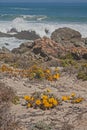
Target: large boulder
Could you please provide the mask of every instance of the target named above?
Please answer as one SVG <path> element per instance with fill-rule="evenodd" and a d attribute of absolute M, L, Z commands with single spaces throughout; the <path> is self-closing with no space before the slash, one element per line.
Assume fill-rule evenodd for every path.
<path fill-rule="evenodd" d="M 56 42 L 61 43 L 66 46 L 69 45 L 67 46 L 71 45 L 71 46 L 75 44 L 77 45 L 82 44 L 81 39 L 81 34 L 77 31 L 74 30 L 70 28 L 64 27 L 65 28 L 61 28 L 57 29 L 52 33 L 51 38 L 53 40 Z"/>

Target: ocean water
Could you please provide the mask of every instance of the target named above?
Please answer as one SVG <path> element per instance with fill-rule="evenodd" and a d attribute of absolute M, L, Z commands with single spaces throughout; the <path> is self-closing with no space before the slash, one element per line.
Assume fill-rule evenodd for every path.
<path fill-rule="evenodd" d="M 0 32 L 2 32 L 6 33 L 12 29 L 13 28 L 20 32 L 21 31 L 27 30 L 32 31 L 37 31 L 35 32 L 41 36 L 41 37 L 46 36 L 50 37 L 51 33 L 56 29 L 62 27 L 69 27 L 74 29 L 78 31 L 82 34 L 82 37 L 87 37 L 87 3 L 0 3 Z M 5 45 L 1 41 L 4 41 L 0 37 L 0 46 Z M 10 40 L 12 45 L 12 37 L 11 39 L 7 38 L 7 42 L 9 41 L 10 43 Z M 17 42 L 15 43 L 13 42 L 14 45 L 12 46 L 16 46 L 17 44 Z M 46 34 L 45 30 L 47 29 L 49 32 Z M 6 43 L 6 38 L 3 39 L 5 39 L 5 43 Z M 18 41 L 19 44 L 21 42 L 19 41 Z M 16 38 L 14 41 L 17 40 Z"/>

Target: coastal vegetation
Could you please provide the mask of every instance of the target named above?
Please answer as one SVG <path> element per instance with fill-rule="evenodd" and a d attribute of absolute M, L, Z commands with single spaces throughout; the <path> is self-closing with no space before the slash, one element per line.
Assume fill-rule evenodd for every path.
<path fill-rule="evenodd" d="M 51 38 L 43 37 L 31 42 L 21 44 L 18 48 L 15 48 L 11 51 L 3 47 L 0 51 L 0 130 L 25 130 L 24 128 L 31 130 L 41 130 L 39 129 L 46 130 L 71 130 L 75 127 L 78 127 L 79 122 L 84 128 L 84 124 L 81 123 L 85 121 L 87 117 L 86 115 L 87 111 L 86 107 L 87 93 L 86 85 L 87 83 L 87 48 L 85 42 L 86 39 L 82 39 L 80 33 L 74 30 L 68 28 L 64 28 L 55 31 L 55 33 L 53 33 Z M 56 33 L 58 33 L 58 38 L 56 34 Z M 68 31 L 68 33 L 64 32 Z M 62 36 L 60 35 L 62 32 Z M 20 119 L 19 121 L 16 119 Z M 73 38 L 72 36 L 73 33 Z M 56 40 L 55 38 L 56 35 Z"/>
<path fill-rule="evenodd" d="M 55 81 L 59 79 L 60 75 L 58 71 L 58 68 L 55 68 L 53 72 L 52 71 L 51 69 L 47 67 L 48 68 L 44 68 L 40 66 L 34 65 L 32 66 L 28 69 L 19 69 L 11 67 L 10 67 L 7 65 L 3 64 L 0 69 L 1 72 L 9 74 L 11 76 L 19 77 L 17 76 L 19 76 L 23 78 L 28 78 L 32 80 L 33 79 L 41 79 L 39 80 L 45 79 L 51 81 Z"/>

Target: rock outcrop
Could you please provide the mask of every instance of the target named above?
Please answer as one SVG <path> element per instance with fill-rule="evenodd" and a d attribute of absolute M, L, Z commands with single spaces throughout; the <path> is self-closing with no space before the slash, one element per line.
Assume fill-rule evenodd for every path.
<path fill-rule="evenodd" d="M 71 54 L 72 55 L 74 59 L 78 60 L 85 59 L 87 60 L 87 48 L 85 47 L 77 46 L 73 45 L 72 47 L 70 46 L 64 46 L 60 43 L 57 43 L 49 38 L 45 37 L 38 39 L 34 41 L 21 44 L 18 48 L 14 48 L 11 52 L 5 48 L 3 48 L 0 50 L 0 54 L 1 60 L 3 57 L 4 61 L 13 63 L 14 65 L 14 63 L 21 67 L 25 68 L 32 65 L 32 64 L 36 62 L 42 64 L 46 65 L 47 64 L 53 66 L 58 66 L 60 64 L 59 61 L 60 59 L 64 57 L 68 54 Z"/>
<path fill-rule="evenodd" d="M 67 47 L 71 46 L 69 47 L 77 46 L 75 47 L 80 46 L 84 46 L 85 44 L 84 40 L 82 38 L 81 34 L 77 31 L 70 28 L 64 27 L 65 28 L 61 28 L 57 29 L 52 33 L 51 38 L 53 40 L 56 42 L 60 43 L 64 46 Z"/>
<path fill-rule="evenodd" d="M 86 57 L 87 53 L 87 48 L 78 46 L 76 47 L 74 44 L 73 47 L 67 46 L 67 47 L 62 45 L 61 43 L 57 43 L 54 41 L 46 37 L 43 38 L 39 39 L 38 39 L 34 41 L 35 42 L 21 44 L 19 48 L 15 49 L 14 48 L 12 52 L 16 54 L 18 53 L 19 54 L 26 54 L 30 53 L 35 57 L 42 59 L 45 59 L 43 60 L 48 61 L 53 59 L 57 59 L 61 57 L 66 55 L 67 53 L 71 53 L 74 58 L 80 60 L 78 59 L 85 58 L 86 60 L 87 55 Z"/>

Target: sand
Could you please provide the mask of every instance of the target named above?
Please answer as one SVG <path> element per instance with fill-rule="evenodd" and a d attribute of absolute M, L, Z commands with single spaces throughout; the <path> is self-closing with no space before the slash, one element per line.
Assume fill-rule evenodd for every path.
<path fill-rule="evenodd" d="M 20 98 L 20 101 L 18 105 L 11 104 L 10 113 L 14 114 L 16 119 L 20 121 L 22 126 L 23 126 L 23 130 L 32 130 L 29 128 L 33 125 L 32 124 L 42 121 L 45 123 L 50 125 L 52 129 L 53 130 L 87 130 L 87 81 L 76 80 L 78 79 L 73 75 L 66 74 L 62 74 L 62 76 L 57 80 L 59 81 L 54 81 L 52 82 L 44 80 L 46 81 L 32 80 L 31 82 L 28 78 L 24 79 L 19 78 L 11 77 L 6 76 L 0 77 L 1 82 L 5 83 L 5 84 L 13 89 Z M 51 89 L 51 93 L 55 94 L 56 96 L 60 98 L 64 95 L 69 95 L 73 92 L 76 93 L 77 96 L 80 96 L 84 98 L 85 100 L 82 102 L 78 104 L 74 104 L 67 102 L 63 102 L 62 105 L 58 105 L 56 108 L 48 110 L 45 110 L 45 111 L 38 108 L 39 109 L 28 108 L 28 109 L 24 106 L 23 105 L 25 102 L 23 98 L 23 96 L 27 95 L 31 95 L 33 92 L 37 92 L 38 91 L 42 92 L 46 90 L 46 88 L 47 88 Z M 43 129 L 45 130 L 45 128 Z"/>

